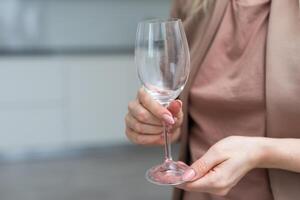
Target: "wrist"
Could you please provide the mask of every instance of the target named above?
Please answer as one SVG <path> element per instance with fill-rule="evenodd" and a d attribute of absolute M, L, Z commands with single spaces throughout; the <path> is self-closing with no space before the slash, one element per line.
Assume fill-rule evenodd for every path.
<path fill-rule="evenodd" d="M 254 153 L 254 157 L 253 161 L 254 165 L 254 168 L 264 168 L 268 166 L 270 162 L 271 158 L 274 153 L 273 154 L 274 144 L 275 146 L 273 139 L 262 137 L 259 137 L 255 138 L 255 143 L 254 148 L 255 146 Z"/>
<path fill-rule="evenodd" d="M 257 168 L 274 168 L 276 164 L 275 162 L 277 155 L 278 143 L 277 145 L 278 141 L 277 139 L 269 138 L 260 138 L 259 143 L 258 141 L 259 148 L 258 148 L 259 150 L 257 162 Z"/>
<path fill-rule="evenodd" d="M 252 155 L 251 159 L 252 163 L 250 163 L 253 168 L 274 168 L 292 171 L 300 173 L 300 160 L 298 155 L 300 154 L 300 139 L 284 138 L 286 139 L 280 138 L 281 139 L 276 138 L 258 137 L 253 138 L 254 143 L 252 143 L 253 146 L 251 155 Z"/>

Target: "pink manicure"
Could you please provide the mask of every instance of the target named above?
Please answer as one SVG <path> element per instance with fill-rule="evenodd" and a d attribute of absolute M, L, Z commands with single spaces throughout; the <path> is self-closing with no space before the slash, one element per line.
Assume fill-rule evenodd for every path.
<path fill-rule="evenodd" d="M 186 170 L 182 177 L 183 182 L 184 181 L 188 181 L 192 180 L 195 176 L 196 174 L 194 170 L 193 169 L 189 169 L 187 170 Z"/>

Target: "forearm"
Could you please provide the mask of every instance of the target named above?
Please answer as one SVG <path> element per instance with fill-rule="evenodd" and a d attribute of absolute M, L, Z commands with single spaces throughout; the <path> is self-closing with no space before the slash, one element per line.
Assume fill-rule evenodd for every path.
<path fill-rule="evenodd" d="M 300 139 L 285 139 L 265 138 L 261 138 L 259 142 L 261 147 L 260 149 L 261 149 L 258 163 L 258 167 L 263 168 L 275 168 L 298 172 L 300 173 Z"/>

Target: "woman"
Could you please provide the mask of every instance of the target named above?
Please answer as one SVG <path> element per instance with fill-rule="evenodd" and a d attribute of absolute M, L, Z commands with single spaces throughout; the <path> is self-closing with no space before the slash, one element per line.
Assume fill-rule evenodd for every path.
<path fill-rule="evenodd" d="M 300 11 L 299 0 L 197 0 L 176 0 L 172 10 L 172 17 L 182 18 L 191 51 L 191 76 L 179 100 L 173 101 L 167 110 L 152 99 L 142 88 L 138 93 L 137 99 L 129 103 L 129 111 L 126 117 L 126 134 L 131 141 L 138 144 L 149 145 L 163 145 L 161 120 L 172 125 L 172 141 L 180 140 L 181 144 L 181 152 L 180 159 L 190 164 L 192 169 L 186 172 L 183 177 L 188 182 L 176 188 L 173 199 L 196 200 L 218 200 L 222 199 L 239 200 L 291 200 L 300 198 L 300 58 Z"/>

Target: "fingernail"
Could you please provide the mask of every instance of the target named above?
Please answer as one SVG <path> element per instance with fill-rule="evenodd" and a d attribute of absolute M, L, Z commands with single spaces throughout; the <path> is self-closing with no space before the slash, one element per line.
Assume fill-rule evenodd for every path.
<path fill-rule="evenodd" d="M 176 100 L 176 103 L 177 101 L 180 105 L 181 108 L 182 106 L 182 102 L 180 100 Z"/>
<path fill-rule="evenodd" d="M 182 177 L 183 182 L 184 181 L 188 181 L 192 180 L 195 176 L 196 174 L 194 170 L 193 169 L 189 169 L 187 170 L 186 170 Z"/>
<path fill-rule="evenodd" d="M 167 114 L 163 114 L 162 119 L 163 117 L 163 120 L 167 122 L 167 123 L 172 125 L 173 124 L 176 122 L 174 120 L 172 116 L 171 118 L 171 116 Z"/>

